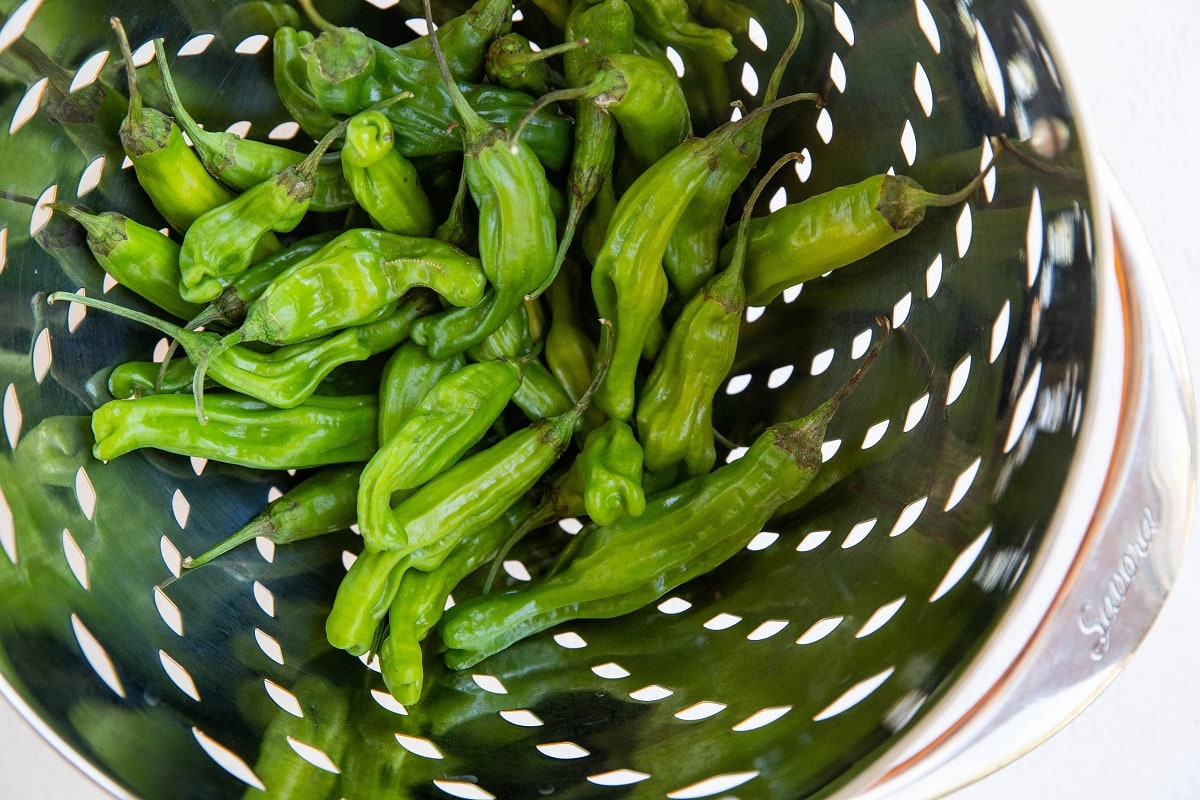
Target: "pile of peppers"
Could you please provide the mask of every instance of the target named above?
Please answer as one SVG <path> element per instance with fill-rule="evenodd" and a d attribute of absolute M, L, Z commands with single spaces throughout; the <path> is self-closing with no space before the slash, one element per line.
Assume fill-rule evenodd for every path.
<path fill-rule="evenodd" d="M 127 114 L 112 131 L 161 221 L 55 203 L 51 209 L 82 228 L 95 261 L 139 301 L 122 303 L 57 291 L 47 301 L 80 303 L 156 329 L 174 342 L 165 358 L 113 365 L 106 378 L 110 396 L 89 417 L 94 456 L 108 462 L 142 447 L 265 470 L 301 470 L 294 486 L 217 546 L 184 562 L 192 570 L 255 538 L 285 544 L 357 527 L 362 549 L 330 601 L 328 644 L 355 657 L 378 656 L 384 683 L 400 703 L 418 702 L 429 657 L 463 669 L 564 620 L 627 615 L 735 556 L 818 473 L 824 429 L 887 338 L 881 335 L 856 374 L 813 413 L 765 428 L 735 460 L 718 465 L 712 407 L 737 355 L 740 323 L 747 305 L 766 305 L 787 288 L 853 263 L 908 234 L 930 208 L 963 202 L 983 177 L 948 195 L 932 194 L 906 176 L 880 175 L 755 216 L 758 195 L 791 154 L 756 172 L 768 119 L 786 104 L 822 105 L 820 93 L 780 94 L 786 70 L 804 35 L 805 14 L 794 0 L 795 31 L 757 106 L 733 113 L 723 64 L 736 56 L 732 33 L 750 19 L 736 0 L 535 0 L 545 38 L 536 45 L 514 30 L 511 0 L 478 0 L 466 12 L 429 26 L 435 33 L 394 44 L 316 16 L 273 33 L 273 77 L 280 102 L 310 142 L 304 149 L 209 131 L 188 111 L 162 40 L 155 40 L 158 69 L 137 68 L 121 21 L 112 22 L 124 58 Z M 574 534 L 542 538 L 558 547 L 532 580 L 516 588 L 493 588 L 506 555 L 519 539 L 576 520 Z M 153 108 L 141 92 L 150 76 L 162 83 Z"/>

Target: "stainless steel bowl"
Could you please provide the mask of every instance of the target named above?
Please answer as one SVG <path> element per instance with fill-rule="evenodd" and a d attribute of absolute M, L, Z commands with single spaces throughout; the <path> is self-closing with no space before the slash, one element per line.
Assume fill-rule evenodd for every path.
<path fill-rule="evenodd" d="M 1111 679 L 1139 643 L 1172 583 L 1192 509 L 1195 437 L 1187 379 L 1167 302 L 1135 225 L 1097 166 L 1035 12 L 1021 3 L 914 1 L 806 5 L 806 43 L 788 90 L 827 90 L 826 110 L 778 113 L 764 157 L 800 148 L 809 156 L 776 197 L 793 199 L 891 168 L 945 191 L 982 166 L 987 138 L 1002 134 L 1058 172 L 1002 159 L 982 193 L 964 205 L 937 212 L 900 244 L 746 314 L 743 353 L 717 408 L 720 430 L 739 442 L 772 420 L 799 415 L 841 382 L 870 345 L 875 315 L 888 314 L 899 331 L 865 386 L 840 413 L 829 433 L 827 480 L 805 506 L 781 516 L 737 559 L 633 617 L 554 630 L 457 675 L 429 660 L 433 683 L 419 705 L 396 707 L 369 666 L 327 648 L 322 619 L 357 540 L 352 533 L 284 548 L 248 548 L 166 587 L 182 557 L 220 539 L 293 479 L 148 453 L 101 464 L 79 447 L 51 461 L 22 446 L 47 417 L 86 414 L 104 396 L 94 377 L 122 357 L 145 357 L 159 342 L 108 317 L 45 312 L 34 296 L 63 287 L 115 294 L 71 240 L 31 236 L 44 219 L 4 208 L 0 252 L 4 326 L 0 545 L 0 667 L 11 699 L 61 748 L 118 796 L 178 798 L 284 794 L 274 776 L 290 774 L 315 797 L 933 797 L 1014 758 L 1072 716 Z M 234 4 L 45 1 L 6 5 L 0 59 L 7 64 L 20 29 L 85 83 L 116 69 L 108 16 L 121 15 L 137 44 L 165 35 L 180 75 L 210 89 L 193 95 L 200 120 L 265 136 L 284 118 L 271 97 L 263 35 Z M 45 75 L 5 75 L 0 189 L 83 201 L 152 219 L 120 158 L 86 130 L 53 122 Z M 791 32 L 787 6 L 759 0 L 727 79 L 748 106 Z M 405 11 L 346 0 L 328 15 L 373 30 L 401 31 Z"/>

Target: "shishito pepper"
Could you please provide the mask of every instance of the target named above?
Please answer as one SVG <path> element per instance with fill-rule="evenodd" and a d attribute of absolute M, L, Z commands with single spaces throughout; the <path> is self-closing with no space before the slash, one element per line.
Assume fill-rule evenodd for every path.
<path fill-rule="evenodd" d="M 307 68 L 302 49 L 316 39 L 313 33 L 286 26 L 276 29 L 272 42 L 272 59 L 274 86 L 277 95 L 290 116 L 306 134 L 316 139 L 321 138 L 338 124 L 338 118 L 320 107 L 308 81 Z"/>
<path fill-rule="evenodd" d="M 466 578 L 487 563 L 521 527 L 533 510 L 530 503 L 517 503 L 497 520 L 459 542 L 436 566 L 426 570 L 403 569 L 398 581 L 395 596 L 388 610 L 388 629 L 379 651 L 381 675 L 388 690 L 399 703 L 412 704 L 420 700 L 424 676 L 422 642 L 440 621 L 448 605 L 448 600 Z"/>
<path fill-rule="evenodd" d="M 748 126 L 744 135 L 729 144 L 721 155 L 719 164 L 690 202 L 687 212 L 682 216 L 673 232 L 663 258 L 663 267 L 679 298 L 686 302 L 719 268 L 722 235 L 726 229 L 726 219 L 734 193 L 742 186 L 760 157 L 764 135 L 770 116 L 763 114 Z M 792 35 L 769 79 L 762 96 L 763 105 L 771 103 L 777 98 L 784 74 L 801 41 L 804 29 L 804 16 L 798 0 L 789 0 L 795 16 L 795 24 Z"/>
<path fill-rule="evenodd" d="M 165 234 L 117 212 L 108 211 L 93 213 L 75 205 L 51 203 L 47 207 L 70 218 L 83 227 L 87 234 L 86 243 L 97 262 L 113 280 L 170 314 L 181 319 L 192 319 L 203 307 L 185 300 L 179 294 L 180 267 L 179 262 L 180 245 Z M 0 198 L 33 206 L 37 205 L 37 199 L 1 191 Z"/>
<path fill-rule="evenodd" d="M 243 138 L 229 132 L 207 131 L 192 117 L 183 104 L 169 66 L 163 41 L 156 38 L 154 45 L 169 103 L 176 122 L 192 141 L 197 155 L 211 174 L 224 184 L 236 190 L 245 192 L 274 179 L 286 170 L 294 169 L 307 160 L 306 154 L 285 146 Z M 335 155 L 326 157 L 322 149 L 317 156 L 311 159 L 305 169 L 308 174 L 304 190 L 308 195 L 308 207 L 315 211 L 335 211 L 353 207 L 354 200 L 341 170 L 340 158 Z M 327 136 L 338 128 L 338 121 L 321 135 Z"/>
<path fill-rule="evenodd" d="M 137 176 L 139 185 L 169 225 L 177 231 L 185 231 L 202 214 L 232 199 L 234 194 L 213 177 L 184 139 L 180 129 L 168 115 L 144 104 L 129 42 L 121 21 L 115 17 L 111 21 L 117 36 L 125 66 L 129 91 L 129 111 L 119 131 L 122 146 Z M 265 251 L 280 246 L 272 238 L 263 245 Z"/>
<path fill-rule="evenodd" d="M 358 503 L 358 524 L 365 541 L 395 540 L 404 534 L 398 530 L 391 502 L 393 493 L 417 489 L 453 465 L 488 432 L 521 384 L 521 370 L 517 363 L 506 361 L 490 361 L 467 365 L 441 378 L 434 384 L 407 418 L 371 458 L 362 474 Z"/>
<path fill-rule="evenodd" d="M 570 619 L 614 617 L 636 611 L 690 579 L 710 571 L 737 554 L 759 532 L 781 504 L 804 489 L 822 465 L 821 446 L 827 424 L 845 398 L 853 391 L 878 353 L 881 341 L 847 383 L 813 412 L 798 420 L 774 424 L 757 437 L 742 457 L 703 476 L 697 476 L 648 499 L 642 515 L 624 517 L 586 532 L 574 557 L 562 571 L 527 588 L 483 596 L 458 604 L 446 612 L 441 632 L 448 649 L 445 660 L 452 669 L 465 669 L 519 640 Z"/>
<path fill-rule="evenodd" d="M 341 154 L 343 172 L 357 202 L 381 228 L 390 232 L 413 236 L 430 236 L 436 224 L 433 206 L 423 189 L 416 168 L 394 148 L 394 133 L 391 121 L 381 111 L 364 111 L 352 117 L 347 126 Z"/>
<path fill-rule="evenodd" d="M 221 351 L 250 341 L 279 346 L 294 344 L 387 317 L 392 306 L 410 290 L 420 287 L 430 288 L 449 303 L 459 305 L 477 303 L 483 294 L 485 280 L 477 259 L 442 241 L 418 237 L 406 237 L 372 229 L 354 229 L 344 232 L 313 255 L 278 276 L 248 308 L 242 326 L 221 338 L 218 346 L 208 349 L 196 363 L 194 391 L 202 419 L 203 381 L 210 363 Z"/>
<path fill-rule="evenodd" d="M 645 510 L 646 501 L 642 481 L 644 459 L 642 447 L 629 424 L 618 420 L 610 420 L 588 434 L 573 467 L 578 470 L 582 484 L 583 502 L 588 515 L 596 524 L 607 525 L 623 515 L 638 516 Z"/>
<path fill-rule="evenodd" d="M 286 233 L 296 228 L 309 211 L 314 188 L 313 176 L 320 159 L 343 130 L 340 126 L 329 133 L 306 158 L 296 165 L 286 167 L 274 176 L 246 190 L 231 200 L 203 214 L 185 233 L 180 251 L 180 295 L 192 302 L 208 302 L 219 296 L 226 286 L 251 265 L 255 248 L 264 237 L 273 232 Z"/>
<path fill-rule="evenodd" d="M 674 325 L 642 391 L 636 413 L 638 436 L 644 447 L 645 466 L 648 471 L 662 474 L 682 466 L 690 476 L 709 472 L 716 459 L 712 414 L 713 400 L 734 362 L 745 303 L 744 273 L 747 223 L 762 191 L 780 168 L 798 158 L 798 154 L 788 154 L 775 162 L 754 188 L 745 206 L 734 240 L 734 251 L 728 266 L 688 300 Z"/>
<path fill-rule="evenodd" d="M 536 355 L 540 343 L 535 341 L 531 331 L 529 304 L 525 304 L 514 312 L 495 332 L 467 352 L 475 361 L 507 360 L 519 361 L 521 380 L 512 401 L 532 420 L 554 416 L 567 412 L 575 401 Z"/>
<path fill-rule="evenodd" d="M 439 48 L 435 47 L 442 78 L 461 123 L 464 148 L 464 171 L 471 194 L 479 210 L 479 257 L 491 289 L 480 306 L 433 316 L 414 329 L 413 338 L 425 344 L 435 357 L 447 357 L 470 348 L 498 329 L 529 295 L 537 293 L 549 283 L 556 261 L 557 242 L 549 181 L 544 168 L 530 148 L 503 128 L 490 124 L 473 109 L 449 73 Z"/>
<path fill-rule="evenodd" d="M 611 349 L 605 336 L 605 348 L 598 363 L 591 391 L 566 413 L 534 422 L 484 450 L 470 456 L 426 483 L 392 510 L 396 524 L 378 536 L 363 535 L 366 550 L 410 554 L 420 550 L 424 559 L 434 562 L 451 548 L 456 540 L 492 522 L 531 488 L 559 458 L 570 443 L 593 391 L 606 370 Z"/>
<path fill-rule="evenodd" d="M 787 205 L 769 215 L 751 221 L 748 231 L 745 280 L 748 303 L 755 305 L 766 305 L 788 288 L 859 260 L 906 236 L 922 222 L 928 208 L 953 206 L 965 201 L 978 187 L 989 170 L 985 169 L 960 190 L 947 194 L 937 194 L 927 191 L 910 176 L 882 174 Z M 728 256 L 731 245 L 727 245 L 723 256 Z"/>
<path fill-rule="evenodd" d="M 244 526 L 199 555 L 186 557 L 182 563 L 184 569 L 199 568 L 246 542 L 261 538 L 278 545 L 284 545 L 348 529 L 354 523 L 358 482 L 362 467 L 360 463 L 330 465 L 313 474 L 271 502 Z"/>
<path fill-rule="evenodd" d="M 753 132 L 754 121 L 779 105 L 801 99 L 820 99 L 804 93 L 761 106 L 735 121 L 728 122 L 706 137 L 687 139 L 643 172 L 622 195 L 613 213 L 591 275 L 591 287 L 599 316 L 613 322 L 615 343 L 611 366 L 595 397 L 596 405 L 612 419 L 631 420 L 635 404 L 635 378 L 649 337 L 661 324 L 660 315 L 668 294 L 668 283 L 661 262 L 672 232 L 688 205 L 720 162 L 721 154 L 748 131 Z"/>
<path fill-rule="evenodd" d="M 225 393 L 209 397 L 206 424 L 197 419 L 192 396 L 170 394 L 111 401 L 93 411 L 94 456 L 104 462 L 141 448 L 151 448 L 173 453 L 259 469 L 298 469 L 353 462 L 365 462 L 376 451 L 376 396 L 315 396 L 292 409 L 278 409 L 239 394 Z"/>
<path fill-rule="evenodd" d="M 364 361 L 374 355 L 390 350 L 406 339 L 414 321 L 438 307 L 433 298 L 421 292 L 408 298 L 392 313 L 376 321 L 344 329 L 324 337 L 296 343 L 265 352 L 242 346 L 224 348 L 207 362 L 207 373 L 218 385 L 280 408 L 291 408 L 303 403 L 336 368 L 344 364 Z M 179 342 L 193 360 L 204 359 L 208 352 L 219 347 L 221 338 L 215 333 L 191 331 L 130 309 L 97 299 L 58 291 L 50 296 L 50 302 L 66 300 L 102 310 L 149 326 Z M 187 371 L 190 386 L 194 367 L 189 367 Z M 155 389 L 162 391 L 160 381 Z"/>
<path fill-rule="evenodd" d="M 464 366 L 467 360 L 461 356 L 449 359 L 436 359 L 430 356 L 423 346 L 409 339 L 395 349 L 385 364 L 379 387 L 379 442 L 386 442 L 392 435 L 409 417 L 418 406 L 427 393 L 440 379 Z"/>

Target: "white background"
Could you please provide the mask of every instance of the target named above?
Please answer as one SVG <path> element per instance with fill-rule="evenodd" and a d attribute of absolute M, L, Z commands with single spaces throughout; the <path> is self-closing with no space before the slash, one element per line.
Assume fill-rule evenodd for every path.
<path fill-rule="evenodd" d="M 1088 118 L 1091 142 L 1112 168 L 1144 228 L 1172 296 L 1189 352 L 1191 374 L 1200 378 L 1200 182 L 1197 160 L 1200 134 L 1200 3 L 1196 0 L 1042 0 L 1043 16 L 1057 45 L 1059 59 Z M 1125 800 L 1132 797 L 1160 800 L 1200 799 L 1200 763 L 1195 746 L 1200 740 L 1200 637 L 1194 620 L 1200 605 L 1200 542 L 1194 532 L 1188 558 L 1173 594 L 1156 625 L 1132 663 L 1091 707 L 1052 739 L 1008 767 L 953 796 L 953 800 L 1084 797 L 1090 800 Z M 108 797 L 39 738 L 6 702 L 0 701 L 0 797 L 52 800 L 100 800 Z"/>

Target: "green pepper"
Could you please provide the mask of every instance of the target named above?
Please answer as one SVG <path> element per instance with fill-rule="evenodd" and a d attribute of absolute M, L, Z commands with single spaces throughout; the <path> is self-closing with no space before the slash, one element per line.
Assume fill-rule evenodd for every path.
<path fill-rule="evenodd" d="M 92 414 L 92 427 L 96 442 L 93 453 L 98 460 L 108 461 L 140 448 L 152 448 L 176 454 L 260 469 L 297 469 L 368 460 L 376 449 L 377 401 L 374 395 L 337 397 L 315 395 L 292 409 L 279 409 L 235 393 L 214 394 L 207 402 L 208 421 L 204 423 L 197 419 L 193 399 L 186 395 L 167 394 L 107 402 Z"/>
<path fill-rule="evenodd" d="M 538 481 L 565 451 L 576 431 L 584 409 L 607 368 L 611 348 L 605 336 L 605 351 L 596 365 L 597 373 L 590 391 L 570 411 L 555 417 L 539 420 L 459 462 L 423 485 L 393 509 L 396 524 L 376 537 L 364 531 L 364 547 L 369 551 L 388 551 L 408 556 L 420 550 L 421 558 L 411 565 L 421 569 L 428 563 L 435 563 L 461 538 L 492 522 Z"/>
<path fill-rule="evenodd" d="M 584 45 L 582 40 L 570 41 L 535 50 L 528 38 L 518 33 L 511 32 L 493 39 L 487 50 L 485 61 L 485 72 L 490 82 L 538 96 L 551 92 L 551 86 L 560 85 L 564 82 L 547 60 Z"/>
<path fill-rule="evenodd" d="M 138 178 L 138 183 L 169 225 L 179 232 L 186 231 L 195 220 L 204 213 L 232 199 L 233 195 L 210 174 L 184 139 L 180 130 L 169 116 L 158 110 L 144 105 L 129 42 L 121 21 L 114 16 L 112 22 L 124 60 L 129 88 L 129 111 L 119 131 L 122 146 Z M 278 249 L 278 241 L 264 239 L 263 250 Z"/>
<path fill-rule="evenodd" d="M 309 398 L 321 382 L 337 367 L 343 364 L 364 361 L 373 355 L 390 350 L 406 339 L 413 321 L 435 309 L 435 302 L 426 294 L 415 294 L 393 312 L 376 321 L 344 329 L 331 335 L 286 346 L 265 352 L 242 346 L 220 347 L 221 337 L 213 333 L 192 331 L 108 302 L 71 293 L 57 292 L 50 296 L 50 301 L 66 300 L 102 310 L 146 325 L 174 338 L 195 362 L 206 359 L 207 375 L 223 387 L 279 408 L 295 407 Z M 220 349 L 214 357 L 206 358 L 209 351 Z"/>
<path fill-rule="evenodd" d="M 199 555 L 186 557 L 181 564 L 185 570 L 199 568 L 244 543 L 261 538 L 278 545 L 284 545 L 348 529 L 356 521 L 355 510 L 361 464 L 350 463 L 328 466 L 314 473 L 270 503 L 244 526 Z"/>
<path fill-rule="evenodd" d="M 466 365 L 466 357 L 460 356 L 449 359 L 436 359 L 430 356 L 423 346 L 409 340 L 397 347 L 389 357 L 384 369 L 379 388 L 379 442 L 386 442 L 413 412 L 430 389 L 443 377 Z"/>
<path fill-rule="evenodd" d="M 512 398 L 515 405 L 523 411 L 531 421 L 564 413 L 572 407 L 575 401 L 566 391 L 536 355 L 537 345 L 530 329 L 530 313 L 527 304 L 522 304 L 496 331 L 468 351 L 468 355 L 477 362 L 504 359 L 518 361 L 520 366 L 520 385 Z"/>
<path fill-rule="evenodd" d="M 747 129 L 746 134 L 730 144 L 721 155 L 720 163 L 690 202 L 687 212 L 683 215 L 672 234 L 663 258 L 663 266 L 669 281 L 681 299 L 686 301 L 717 271 L 720 259 L 721 238 L 733 195 L 746 179 L 759 159 L 769 114 L 758 117 Z M 763 95 L 763 105 L 776 101 L 784 74 L 800 43 L 804 28 L 804 17 L 798 0 L 789 0 L 795 14 L 795 25 L 792 36 L 769 79 Z"/>
<path fill-rule="evenodd" d="M 392 306 L 411 289 L 427 287 L 452 304 L 477 303 L 483 292 L 485 281 L 477 259 L 442 241 L 418 237 L 407 237 L 372 229 L 354 229 L 344 232 L 313 255 L 280 274 L 248 308 L 242 325 L 221 338 L 218 346 L 207 348 L 196 364 L 193 393 L 202 419 L 203 379 L 212 360 L 224 350 L 250 341 L 279 346 L 298 343 L 388 317 Z"/>
<path fill-rule="evenodd" d="M 591 379 L 591 371 L 596 355 L 596 345 L 582 326 L 578 311 L 579 293 L 579 265 L 569 258 L 545 294 L 549 306 L 550 316 L 542 351 L 542 361 L 573 402 L 578 401 L 586 391 Z M 589 430 L 602 423 L 604 417 L 597 408 L 589 407 L 584 416 L 584 429 Z"/>
<path fill-rule="evenodd" d="M 390 232 L 414 236 L 428 236 L 433 232 L 435 225 L 433 205 L 421 186 L 416 168 L 394 148 L 394 130 L 388 117 L 380 111 L 364 111 L 352 117 L 346 129 L 345 140 L 341 153 L 343 172 L 357 202 L 381 228 Z"/>
<path fill-rule="evenodd" d="M 728 62 L 738 54 L 730 33 L 724 29 L 705 26 L 694 18 L 685 0 L 628 0 L 634 12 L 638 31 L 661 45 L 701 52 L 709 58 L 718 62 Z"/>
<path fill-rule="evenodd" d="M 688 300 L 668 336 L 667 341 L 648 378 L 637 406 L 637 431 L 644 448 L 645 466 L 650 473 L 664 473 L 682 466 L 690 476 L 709 472 L 716 460 L 712 413 L 713 400 L 734 362 L 745 301 L 743 277 L 746 254 L 746 230 L 750 216 L 763 189 L 780 168 L 798 158 L 798 154 L 788 154 L 775 162 L 756 185 L 745 206 L 734 240 L 734 251 L 728 267 L 706 283 L 702 289 Z"/>
<path fill-rule="evenodd" d="M 434 357 L 446 357 L 474 346 L 500 327 L 528 296 L 541 290 L 551 280 L 556 258 L 555 218 L 551 205 L 551 191 L 545 170 L 529 147 L 503 129 L 489 124 L 474 110 L 450 76 L 439 48 L 434 47 L 442 77 L 461 122 L 464 147 L 464 170 L 470 191 L 479 211 L 479 248 L 481 265 L 491 290 L 479 306 L 433 316 L 413 329 L 414 339 L 425 344 Z"/>
<path fill-rule="evenodd" d="M 588 97 L 575 100 L 574 144 L 568 177 L 569 197 L 567 215 L 560 239 L 557 260 L 560 267 L 566 256 L 584 213 L 611 176 L 615 156 L 617 137 L 616 121 Z M 601 61 L 609 55 L 631 52 L 633 46 L 634 24 L 632 12 L 625 0 L 599 0 L 595 2 L 580 1 L 572 5 L 566 21 L 565 35 L 570 40 L 587 41 L 583 47 L 570 49 L 563 57 L 566 82 L 569 87 L 582 87 L 591 82 Z"/>
<path fill-rule="evenodd" d="M 311 32 L 298 30 L 289 26 L 282 26 L 275 31 L 272 42 L 274 88 L 282 103 L 290 116 L 306 134 L 318 140 L 339 124 L 338 118 L 321 108 L 308 83 L 307 68 L 302 49 L 313 41 L 315 37 Z"/>
<path fill-rule="evenodd" d="M 615 346 L 611 369 L 596 395 L 596 405 L 611 418 L 630 421 L 634 410 L 636 374 L 650 334 L 661 324 L 660 315 L 668 293 L 667 279 L 662 267 L 662 258 L 674 228 L 694 197 L 719 163 L 721 154 L 744 135 L 755 120 L 779 105 L 801 99 L 814 99 L 814 95 L 795 95 L 755 109 L 738 120 L 728 122 L 706 137 L 687 139 L 642 173 L 619 199 L 591 274 L 592 290 L 599 316 L 614 322 Z"/>
<path fill-rule="evenodd" d="M 45 206 L 65 215 L 82 226 L 87 233 L 87 245 L 99 265 L 118 283 L 170 314 L 181 319 L 191 319 L 201 310 L 201 306 L 182 299 L 178 291 L 180 277 L 179 256 L 180 246 L 160 231 L 133 220 L 120 213 L 108 211 L 93 213 L 74 205 L 55 203 Z M 35 206 L 38 200 L 21 195 L 0 191 L 0 198 Z"/>
<path fill-rule="evenodd" d="M 646 501 L 642 485 L 643 463 L 643 450 L 632 429 L 627 423 L 617 420 L 610 420 L 588 434 L 575 463 L 582 481 L 584 506 L 589 517 L 598 524 L 607 525 L 623 515 L 638 516 L 644 511 Z"/>
<path fill-rule="evenodd" d="M 965 201 L 978 187 L 989 170 L 985 169 L 959 191 L 948 194 L 936 194 L 926 191 L 912 178 L 901 175 L 882 174 L 787 205 L 771 214 L 751 221 L 748 232 L 745 282 L 748 303 L 758 306 L 766 305 L 788 288 L 855 262 L 905 236 L 923 221 L 927 208 L 953 206 Z M 728 257 L 728 244 L 722 256 Z"/>
<path fill-rule="evenodd" d="M 336 211 L 352 207 L 355 201 L 342 173 L 340 157 L 335 154 L 325 158 L 325 148 L 318 147 L 317 152 L 309 156 L 285 146 L 242 138 L 230 132 L 207 131 L 200 126 L 183 105 L 169 66 L 163 41 L 156 38 L 154 45 L 169 103 L 176 122 L 192 142 L 196 153 L 209 172 L 222 183 L 238 191 L 247 192 L 274 180 L 281 174 L 304 165 L 304 193 L 308 195 L 307 208 L 316 211 Z M 337 129 L 339 122 L 323 133 L 322 139 Z"/>
<path fill-rule="evenodd" d="M 526 589 L 482 596 L 457 605 L 447 612 L 440 632 L 447 647 L 446 664 L 454 669 L 465 669 L 519 640 L 570 619 L 615 617 L 638 610 L 690 579 L 711 571 L 740 552 L 771 518 L 778 506 L 804 489 L 822 465 L 821 445 L 827 424 L 845 398 L 853 391 L 878 353 L 880 341 L 848 382 L 813 412 L 798 420 L 774 424 L 758 436 L 741 458 L 647 499 L 645 511 L 639 516 L 622 516 L 585 534 L 574 557 L 563 570 Z"/>
<path fill-rule="evenodd" d="M 532 504 L 518 502 L 497 520 L 459 542 L 434 568 L 426 570 L 403 569 L 394 598 L 388 610 L 388 631 L 379 651 L 381 673 L 386 687 L 395 699 L 402 704 L 414 704 L 420 699 L 423 683 L 423 656 L 421 644 L 441 619 L 446 609 L 448 600 L 465 578 L 483 566 L 525 522 L 532 509 Z"/>
<path fill-rule="evenodd" d="M 493 40 L 508 33 L 511 28 L 512 0 L 477 0 L 471 7 L 447 20 L 435 28 L 434 35 L 446 59 L 448 68 L 457 81 L 473 81 L 480 78 L 484 69 L 487 48 Z M 425 35 L 395 48 L 398 53 L 432 62 L 435 58 L 430 38 Z"/>
<path fill-rule="evenodd" d="M 394 493 L 418 489 L 453 465 L 485 435 L 507 406 L 520 383 L 520 367 L 512 361 L 490 361 L 466 365 L 440 378 L 429 390 L 412 412 L 369 461 L 361 477 L 358 504 L 358 525 L 364 541 L 402 541 L 404 534 L 394 519 L 391 499 Z"/>
<path fill-rule="evenodd" d="M 129 361 L 118 365 L 108 372 L 106 383 L 110 395 L 115 399 L 126 399 L 150 394 L 187 392 L 191 390 L 194 366 L 189 359 L 173 359 L 164 371 L 160 362 L 146 361 Z M 206 388 L 216 384 L 209 382 Z"/>
<path fill-rule="evenodd" d="M 296 228 L 309 211 L 314 187 L 313 176 L 320 158 L 344 130 L 341 125 L 329 133 L 299 165 L 286 167 L 274 176 L 246 190 L 228 202 L 203 214 L 185 233 L 180 251 L 180 294 L 191 302 L 208 302 L 219 296 L 225 287 L 250 266 L 253 260 L 253 250 L 266 235 L 272 232 L 286 233 Z"/>

